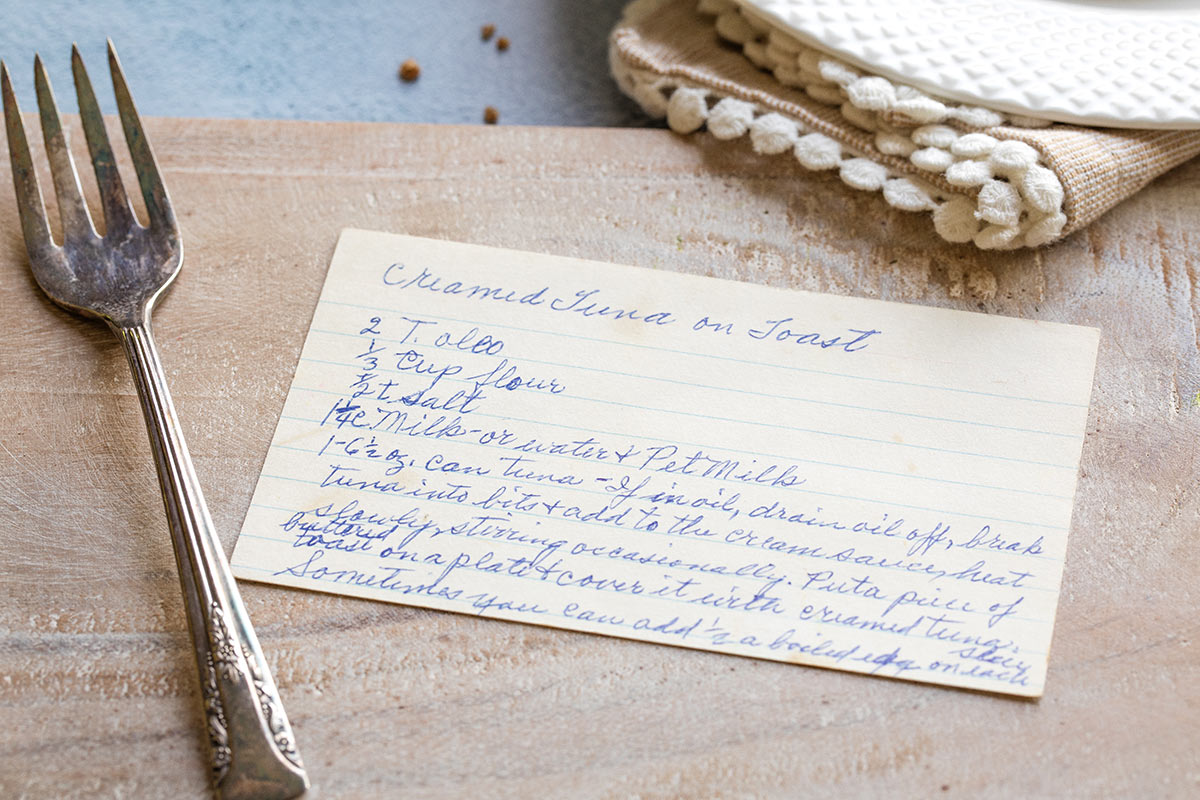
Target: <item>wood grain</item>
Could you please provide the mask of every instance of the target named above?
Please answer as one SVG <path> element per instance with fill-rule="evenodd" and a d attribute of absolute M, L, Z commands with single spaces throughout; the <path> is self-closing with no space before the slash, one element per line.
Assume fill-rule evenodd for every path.
<path fill-rule="evenodd" d="M 399 797 L 1194 797 L 1200 790 L 1200 669 L 1198 662 L 1200 359 L 1200 162 L 1176 169 L 1089 228 L 1046 250 L 991 254 L 938 242 L 923 216 L 900 213 L 826 175 L 699 136 L 683 139 L 666 132 L 176 120 L 147 122 L 180 215 L 188 257 L 184 272 L 155 318 L 162 354 L 202 482 L 228 551 L 245 514 L 338 232 L 353 226 L 721 276 L 775 285 L 1099 326 L 1103 335 L 1046 695 L 1035 702 L 718 655 L 249 584 L 243 589 L 320 798 Z M 42 297 L 29 277 L 12 197 L 0 192 L 0 303 L 7 317 L 0 349 L 0 652 L 0 797 L 206 797 L 209 789 L 195 673 L 146 435 L 119 347 L 101 327 L 67 316 Z"/>

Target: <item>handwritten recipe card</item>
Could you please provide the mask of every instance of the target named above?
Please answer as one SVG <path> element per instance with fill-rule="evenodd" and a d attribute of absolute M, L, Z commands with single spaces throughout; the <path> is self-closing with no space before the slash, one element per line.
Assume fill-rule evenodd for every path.
<path fill-rule="evenodd" d="M 339 241 L 284 409 L 233 557 L 235 574 L 246 579 L 706 650 L 1026 696 L 1043 690 L 1099 335 L 1095 329 L 855 298 L 817 295 L 690 275 L 349 229 Z"/>

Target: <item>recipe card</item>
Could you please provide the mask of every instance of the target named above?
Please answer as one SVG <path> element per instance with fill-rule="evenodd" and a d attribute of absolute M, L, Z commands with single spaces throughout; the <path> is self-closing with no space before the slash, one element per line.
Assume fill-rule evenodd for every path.
<path fill-rule="evenodd" d="M 692 275 L 367 231 L 345 230 L 340 237 L 285 406 L 233 556 L 234 573 L 244 579 L 724 653 L 1026 696 L 1043 691 L 1099 336 L 1093 328 L 787 290 Z"/>

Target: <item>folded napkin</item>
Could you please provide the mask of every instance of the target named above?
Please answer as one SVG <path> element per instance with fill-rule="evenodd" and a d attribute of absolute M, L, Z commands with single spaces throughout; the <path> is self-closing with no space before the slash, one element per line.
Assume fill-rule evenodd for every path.
<path fill-rule="evenodd" d="M 947 100 L 862 70 L 803 43 L 752 9 L 724 0 L 636 0 L 627 7 L 610 40 L 610 65 L 620 88 L 653 116 L 665 116 L 671 129 L 686 134 L 705 128 L 716 138 L 730 141 L 747 135 L 754 150 L 765 156 L 792 157 L 811 170 L 837 170 L 843 182 L 859 190 L 880 191 L 888 204 L 905 211 L 930 211 L 936 232 L 950 242 L 971 242 L 983 249 L 1043 246 L 1083 227 L 1169 169 L 1200 153 L 1200 131 L 1131 130 L 1067 125 Z"/>

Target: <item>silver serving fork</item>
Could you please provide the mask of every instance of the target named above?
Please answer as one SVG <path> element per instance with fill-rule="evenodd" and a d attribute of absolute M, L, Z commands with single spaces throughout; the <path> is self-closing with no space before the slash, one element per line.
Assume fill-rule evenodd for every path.
<path fill-rule="evenodd" d="M 148 226 L 138 224 L 119 176 L 99 107 L 77 48 L 73 48 L 72 64 L 82 123 L 102 201 L 105 235 L 99 236 L 92 225 L 43 63 L 35 57 L 35 81 L 41 122 L 62 221 L 63 241 L 60 247 L 52 239 L 25 132 L 6 67 L 0 62 L 0 77 L 12 170 L 21 224 L 33 274 L 47 297 L 70 311 L 104 321 L 121 342 L 129 362 L 147 424 L 177 562 L 199 671 L 212 751 L 215 784 L 223 798 L 294 798 L 309 786 L 289 724 L 205 504 L 170 396 L 149 326 L 152 307 L 182 266 L 182 247 L 173 209 L 129 92 L 113 44 L 108 42 L 108 57 L 120 118 L 148 214 Z"/>

